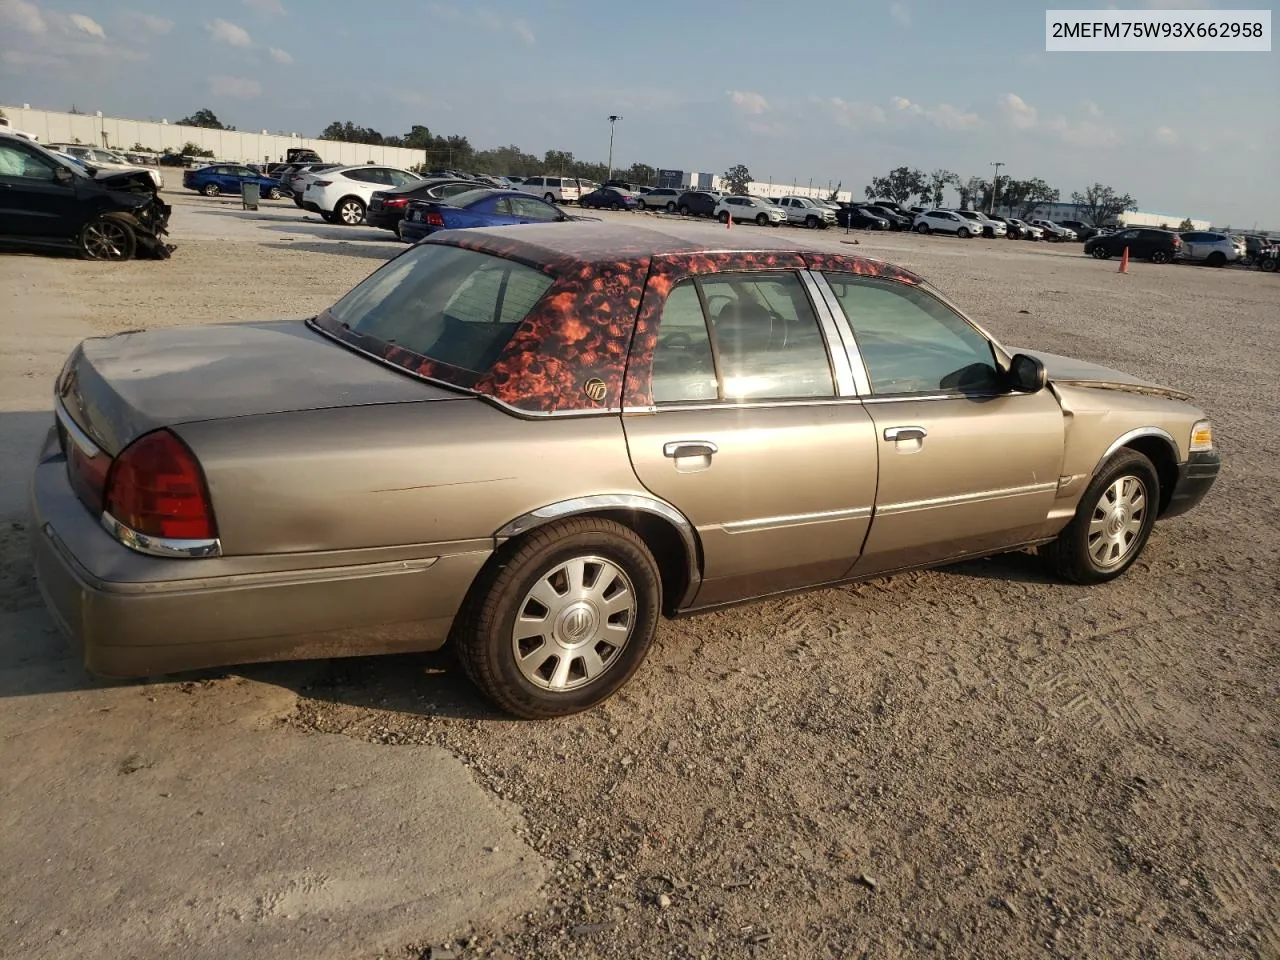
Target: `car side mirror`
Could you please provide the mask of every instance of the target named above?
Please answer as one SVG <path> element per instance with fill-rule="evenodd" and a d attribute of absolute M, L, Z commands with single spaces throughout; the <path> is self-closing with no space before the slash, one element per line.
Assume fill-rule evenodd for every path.
<path fill-rule="evenodd" d="M 54 170 L 54 180 L 61 183 L 69 183 L 73 178 L 72 173 L 66 168 L 58 165 Z"/>
<path fill-rule="evenodd" d="M 1047 371 L 1042 361 L 1035 357 L 1025 354 L 1017 354 L 1011 360 L 1007 378 L 1007 384 L 1012 391 L 1023 393 L 1034 393 L 1043 390 L 1047 384 Z"/>

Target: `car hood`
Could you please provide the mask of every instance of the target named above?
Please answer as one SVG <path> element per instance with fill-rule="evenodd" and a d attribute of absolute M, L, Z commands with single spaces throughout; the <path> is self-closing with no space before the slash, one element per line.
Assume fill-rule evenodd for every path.
<path fill-rule="evenodd" d="M 156 183 L 148 171 L 139 169 L 119 170 L 104 170 L 93 176 L 96 182 L 112 190 L 128 192 L 151 193 L 157 192 Z"/>
<path fill-rule="evenodd" d="M 310 329 L 301 321 L 218 324 L 125 333 L 83 341 L 70 356 L 59 378 L 58 391 L 71 417 L 113 456 L 135 437 L 159 427 L 192 422 L 315 409 L 466 397 L 394 371 Z"/>
<path fill-rule="evenodd" d="M 1187 393 L 1147 381 L 1114 369 L 1064 356 L 1023 348 L 1008 347 L 1010 354 L 1023 353 L 1039 359 L 1045 366 L 1049 381 L 1063 385 L 1107 389 L 1159 396 L 1180 400 L 1192 400 L 1191 396 Z"/>

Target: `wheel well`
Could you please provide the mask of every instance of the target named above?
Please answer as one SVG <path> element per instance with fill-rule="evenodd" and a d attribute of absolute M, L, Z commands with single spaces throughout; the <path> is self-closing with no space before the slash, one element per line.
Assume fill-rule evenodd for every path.
<path fill-rule="evenodd" d="M 663 592 L 663 611 L 665 615 L 671 615 L 683 599 L 690 584 L 690 560 L 687 556 L 683 538 L 671 523 L 659 516 L 642 511 L 624 510 L 601 510 L 586 514 L 612 520 L 632 529 L 644 540 L 658 565 L 661 577 Z M 700 570 L 701 556 L 693 558 Z"/>
<path fill-rule="evenodd" d="M 1160 484 L 1160 514 L 1164 513 L 1171 500 L 1173 491 L 1178 475 L 1178 465 L 1176 455 L 1168 442 L 1161 437 L 1149 435 L 1138 437 L 1125 444 L 1125 448 L 1132 449 L 1146 456 L 1155 466 Z"/>
<path fill-rule="evenodd" d="M 359 203 L 363 207 L 367 206 L 360 196 L 352 194 L 345 195 L 338 200 L 334 207 L 335 212 L 345 201 L 353 200 Z"/>

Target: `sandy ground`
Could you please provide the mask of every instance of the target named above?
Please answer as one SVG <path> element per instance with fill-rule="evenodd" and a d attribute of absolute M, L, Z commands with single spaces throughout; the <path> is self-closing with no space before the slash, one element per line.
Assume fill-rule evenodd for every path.
<path fill-rule="evenodd" d="M 1048 580 L 1028 555 L 1001 557 L 664 624 L 648 662 L 625 692 L 595 712 L 551 723 L 511 723 L 485 708 L 444 654 L 251 668 L 159 684 L 100 687 L 85 678 L 59 645 L 29 581 L 19 487 L 49 414 L 48 390 L 62 358 L 80 335 L 170 324 L 304 315 L 331 301 L 398 247 L 382 232 L 305 223 L 288 203 L 245 214 L 233 204 L 181 199 L 176 212 L 173 260 L 114 265 L 12 255 L 0 259 L 0 612 L 22 641 L 6 640 L 0 722 L 6 752 L 33 768 L 1 808 L 0 841 L 35 873 L 0 890 L 0 955 L 60 956 L 59 909 L 40 889 L 67 891 L 79 877 L 72 851 L 119 845 L 124 822 L 162 816 L 152 793 L 123 791 L 77 747 L 118 765 L 140 729 L 150 738 L 140 755 L 173 766 L 180 751 L 212 747 L 251 782 L 263 748 L 324 786 L 385 770 L 393 785 L 317 835 L 273 833 L 292 818 L 258 813 L 246 825 L 266 838 L 237 874 L 262 880 L 277 852 L 286 890 L 308 889 L 296 845 L 332 857 L 357 840 L 395 846 L 377 800 L 404 820 L 405 844 L 440 847 L 406 811 L 429 801 L 411 788 L 416 751 L 431 750 L 455 809 L 496 804 L 494 816 L 516 818 L 511 846 L 549 864 L 538 897 L 448 914 L 428 900 L 367 938 L 323 939 L 319 914 L 334 901 L 285 900 L 305 922 L 271 928 L 272 956 L 416 956 L 445 938 L 458 957 L 909 957 L 1280 957 L 1280 738 L 1277 655 L 1280 574 L 1276 397 L 1280 279 L 1252 271 L 1134 264 L 1128 277 L 1068 246 L 859 233 L 851 249 L 842 230 L 807 236 L 820 245 L 885 257 L 923 272 L 1008 343 L 1079 356 L 1191 391 L 1215 419 L 1226 469 L 1200 510 L 1159 525 L 1143 559 L 1117 583 L 1085 589 Z M 83 818 L 90 797 L 110 797 L 114 815 L 76 844 L 46 840 L 70 859 L 45 862 L 19 832 L 50 817 L 32 806 L 57 794 Z M 222 929 L 209 917 L 217 880 L 190 876 L 195 905 L 170 911 L 170 924 L 189 923 L 191 944 Z M 503 883 L 537 885 L 536 869 L 513 858 L 509 872 L 463 880 L 457 896 L 493 897 Z M 371 901 L 358 929 L 377 928 L 375 874 L 350 871 L 341 895 Z M 120 929 L 127 945 L 147 946 L 133 915 Z M 113 889 L 136 911 L 147 898 L 121 881 Z M 410 867 L 391 859 L 387 872 L 411 877 Z M 216 838 L 233 840 L 235 819 Z"/>

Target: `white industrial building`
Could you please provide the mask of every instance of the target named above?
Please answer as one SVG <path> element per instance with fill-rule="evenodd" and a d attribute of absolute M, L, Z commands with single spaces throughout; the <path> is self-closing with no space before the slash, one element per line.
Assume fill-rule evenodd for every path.
<path fill-rule="evenodd" d="M 1144 226 L 1178 230 L 1185 219 L 1190 221 L 1192 230 L 1209 230 L 1212 221 L 1179 215 L 1137 210 L 1122 212 L 1116 219 L 1118 225 L 1127 227 Z M 1040 218 L 1055 221 L 1064 220 L 1081 220 L 1086 222 L 1086 209 L 1073 203 L 1058 202 L 1037 206 L 1026 219 Z M 1004 215 L 1018 215 L 1005 209 L 998 209 Z"/>
<path fill-rule="evenodd" d="M 676 187 L 693 190 L 729 190 L 728 181 L 722 176 L 694 171 L 659 169 L 657 186 Z M 797 196 L 825 199 L 831 196 L 833 187 L 801 186 L 796 183 L 788 184 L 769 181 L 751 181 L 748 186 L 748 195 L 772 198 L 778 198 L 786 196 Z M 839 190 L 836 194 L 836 199 L 842 201 L 852 201 L 852 193 L 848 190 Z"/>

